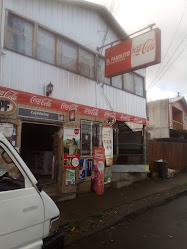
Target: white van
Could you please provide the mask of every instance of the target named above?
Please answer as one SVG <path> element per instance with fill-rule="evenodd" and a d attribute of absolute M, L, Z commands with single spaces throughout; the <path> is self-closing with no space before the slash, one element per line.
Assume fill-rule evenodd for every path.
<path fill-rule="evenodd" d="M 48 195 L 37 186 L 37 181 L 18 153 L 6 138 L 0 133 L 0 249 L 39 249 L 43 248 L 48 249 L 52 248 L 56 249 L 63 248 L 64 237 L 63 233 L 58 231 L 59 216 L 60 214 L 58 208 Z"/>

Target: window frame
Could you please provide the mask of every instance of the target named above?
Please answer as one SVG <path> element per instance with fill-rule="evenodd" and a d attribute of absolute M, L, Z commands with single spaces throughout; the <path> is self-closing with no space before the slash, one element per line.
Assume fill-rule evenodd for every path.
<path fill-rule="evenodd" d="M 80 137 L 80 156 L 83 157 L 93 157 L 93 143 L 92 136 L 93 124 L 98 124 L 99 126 L 99 147 L 101 147 L 102 143 L 102 123 L 98 121 L 82 120 L 81 121 L 81 125 L 80 132 L 81 130 Z M 82 140 L 83 142 L 82 135 L 82 125 L 85 123 L 83 122 L 88 123 L 90 123 L 91 127 L 90 146 L 90 154 L 88 155 L 82 154 Z"/>
<path fill-rule="evenodd" d="M 33 58 L 34 41 L 34 39 L 32 39 L 32 55 L 25 54 L 21 52 L 19 52 L 13 49 L 14 48 L 9 48 L 7 45 L 8 41 L 6 40 L 8 40 L 7 36 L 8 32 L 7 33 L 8 29 L 8 20 L 9 14 L 10 14 L 16 17 L 16 18 L 21 20 L 26 23 L 31 23 L 29 24 L 33 25 L 33 32 L 32 37 L 34 37 L 35 30 L 35 26 L 33 21 L 29 19 L 25 18 L 22 16 L 14 12 L 7 9 L 5 11 L 5 17 L 4 32 L 3 47 L 6 49 L 21 55 L 31 58 Z"/>

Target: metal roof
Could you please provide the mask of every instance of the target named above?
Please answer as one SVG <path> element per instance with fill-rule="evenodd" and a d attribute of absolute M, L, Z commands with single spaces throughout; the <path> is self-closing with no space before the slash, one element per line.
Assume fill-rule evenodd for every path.
<path fill-rule="evenodd" d="M 120 38 L 121 38 L 127 35 L 127 33 L 125 31 L 118 22 L 112 14 L 105 6 L 101 5 L 86 1 L 82 0 L 59 0 L 57 1 L 63 2 L 67 4 L 69 4 L 83 8 L 92 9 L 98 12 L 114 31 L 119 37 Z"/>
<path fill-rule="evenodd" d="M 169 103 L 171 104 L 177 102 L 182 102 L 180 103 L 184 106 L 186 113 L 187 111 L 187 103 L 184 97 L 178 97 L 174 98 L 169 98 Z"/>

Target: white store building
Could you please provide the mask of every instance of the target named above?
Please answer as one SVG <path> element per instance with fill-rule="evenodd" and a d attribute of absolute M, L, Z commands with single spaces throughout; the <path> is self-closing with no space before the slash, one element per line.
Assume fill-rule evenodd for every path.
<path fill-rule="evenodd" d="M 63 166 L 63 136 L 58 136 L 59 130 L 63 132 L 66 127 L 80 129 L 80 158 L 87 160 L 92 160 L 93 148 L 102 146 L 102 127 L 107 117 L 115 117 L 117 121 L 114 126 L 113 144 L 114 164 L 112 168 L 114 181 L 122 181 L 125 173 L 124 180 L 129 176 L 129 172 L 145 172 L 144 139 L 142 135 L 143 125 L 147 123 L 145 81 L 145 69 L 111 78 L 105 78 L 105 72 L 104 49 L 97 51 L 97 48 L 128 35 L 105 7 L 85 1 L 59 0 L 2 0 L 0 4 L 1 9 L 0 16 L 1 43 L 0 64 L 0 97 L 8 98 L 16 103 L 16 109 L 14 113 L 0 112 L 0 123 L 5 124 L 12 124 L 15 132 L 15 145 L 19 148 L 21 155 L 35 175 L 40 178 L 42 183 L 51 183 L 62 193 L 84 191 L 84 183 L 90 184 L 90 174 L 86 177 L 84 182 L 79 182 L 78 169 L 76 169 L 76 185 L 66 185 L 66 170 Z M 76 110 L 75 122 L 70 122 L 68 113 L 72 110 Z M 46 94 L 46 88 L 51 81 L 53 88 L 51 95 Z M 138 122 L 139 133 L 132 131 L 136 126 Z M 56 159 L 55 167 L 51 161 L 54 154 Z"/>

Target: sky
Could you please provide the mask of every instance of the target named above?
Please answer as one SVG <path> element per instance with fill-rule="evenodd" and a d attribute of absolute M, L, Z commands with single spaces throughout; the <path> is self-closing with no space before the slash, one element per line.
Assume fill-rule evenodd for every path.
<path fill-rule="evenodd" d="M 179 91 L 180 96 L 184 96 L 187 101 L 187 61 L 186 63 L 187 55 L 187 0 L 108 0 L 87 0 L 89 1 L 106 6 L 112 13 L 120 24 L 128 34 L 132 33 L 149 25 L 149 24 L 156 23 L 156 27 L 160 28 L 162 36 L 161 39 L 162 55 L 161 64 L 155 65 L 147 68 L 146 81 L 147 97 L 148 101 L 159 99 L 177 97 Z M 158 76 L 154 82 L 155 76 Z M 152 87 L 148 87 L 152 84 Z M 170 45 L 170 49 L 168 49 Z"/>

